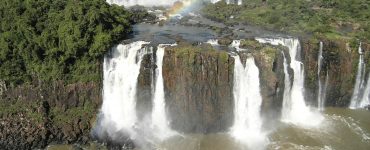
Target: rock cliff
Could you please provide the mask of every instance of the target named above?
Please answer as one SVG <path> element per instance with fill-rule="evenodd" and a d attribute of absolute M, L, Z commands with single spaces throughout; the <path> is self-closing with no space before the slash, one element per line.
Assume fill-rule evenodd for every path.
<path fill-rule="evenodd" d="M 164 89 L 165 93 L 167 112 L 172 128 L 180 132 L 189 133 L 214 133 L 222 131 L 227 131 L 233 122 L 234 105 L 233 98 L 233 79 L 234 59 L 230 56 L 237 54 L 245 61 L 247 55 L 253 56 L 260 71 L 261 92 L 263 99 L 261 113 L 267 118 L 279 118 L 282 104 L 284 86 L 283 57 L 282 52 L 287 53 L 286 47 L 255 43 L 256 41 L 246 39 L 240 46 L 248 51 L 234 51 L 232 55 L 229 50 L 217 50 L 208 44 L 204 44 L 195 46 L 187 43 L 181 43 L 177 46 L 170 46 L 165 49 L 163 64 Z M 85 143 L 90 140 L 90 131 L 94 124 L 94 121 L 102 102 L 101 84 L 97 83 L 85 83 L 65 84 L 61 81 L 45 84 L 24 85 L 17 87 L 7 87 L 4 83 L 0 83 L 0 147 L 7 149 L 27 149 L 42 148 L 51 143 Z M 347 40 L 335 40 L 321 39 L 323 43 L 323 66 L 320 73 L 322 78 L 329 74 L 326 106 L 334 106 L 347 107 L 353 91 L 359 56 L 358 51 L 358 43 L 352 43 Z M 154 52 L 145 56 L 142 61 L 140 73 L 138 78 L 137 95 L 137 112 L 140 119 L 151 113 L 152 103 L 154 72 L 156 68 L 155 61 L 155 47 Z M 305 67 L 306 102 L 315 107 L 317 94 L 317 59 L 320 40 L 310 39 L 305 39 L 301 41 L 302 55 Z M 369 71 L 370 63 L 370 45 L 363 42 L 362 47 L 365 53 L 365 60 Z M 287 57 L 288 63 L 291 58 Z"/>
<path fill-rule="evenodd" d="M 101 85 L 93 83 L 79 83 L 66 85 L 61 82 L 55 82 L 38 86 L 24 85 L 19 87 L 7 89 L 0 97 L 0 147 L 3 149 L 32 149 L 43 148 L 50 143 L 87 143 L 90 139 L 90 131 L 94 124 L 94 119 L 102 102 L 101 93 Z"/>
<path fill-rule="evenodd" d="M 310 102 L 312 105 L 316 105 L 317 101 L 316 100 L 317 95 L 318 79 L 317 73 L 318 61 L 317 62 L 319 47 L 319 42 L 322 41 L 323 43 L 323 63 L 322 68 L 320 74 L 321 80 L 325 82 L 326 74 L 328 74 L 328 85 L 326 93 L 326 106 L 346 107 L 349 105 L 353 91 L 355 83 L 359 58 L 358 50 L 359 42 L 357 41 L 354 42 L 347 39 L 339 39 L 335 40 L 325 39 L 317 40 L 319 39 L 305 39 L 302 43 L 302 48 L 305 68 L 306 78 L 305 82 L 306 90 L 306 100 Z M 365 63 L 370 64 L 370 47 L 367 43 L 363 43 L 362 48 L 365 53 Z M 368 69 L 369 69 L 369 65 L 367 65 Z"/>
<path fill-rule="evenodd" d="M 219 51 L 215 50 L 208 45 L 195 47 L 196 46 L 185 45 L 181 45 L 178 47 L 173 47 L 167 48 L 165 52 L 163 70 L 164 86 L 166 93 L 166 101 L 168 109 L 168 113 L 172 119 L 172 126 L 173 128 L 183 132 L 195 132 L 206 133 L 224 131 L 232 124 L 233 112 L 233 97 L 232 93 L 233 73 L 233 64 L 234 59 L 228 55 L 226 51 Z"/>

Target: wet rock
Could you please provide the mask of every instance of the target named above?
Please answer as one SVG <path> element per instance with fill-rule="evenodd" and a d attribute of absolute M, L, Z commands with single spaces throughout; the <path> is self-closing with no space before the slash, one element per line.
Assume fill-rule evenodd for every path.
<path fill-rule="evenodd" d="M 231 125 L 233 117 L 233 101 L 232 94 L 233 72 L 233 58 L 223 51 L 217 51 L 208 47 L 199 47 L 188 45 L 181 45 L 178 47 L 174 47 L 166 48 L 164 57 L 163 74 L 167 108 L 168 108 L 168 113 L 171 119 L 171 124 L 174 129 L 185 132 L 209 133 L 222 131 L 226 131 Z"/>
<path fill-rule="evenodd" d="M 349 105 L 353 91 L 359 58 L 358 49 L 359 42 L 352 42 L 347 39 L 337 39 L 335 40 L 323 38 L 319 40 L 320 39 L 312 39 L 303 39 L 302 46 L 302 55 L 304 59 L 305 71 L 305 75 L 306 98 L 312 105 L 316 105 L 318 81 L 317 68 L 317 60 L 319 48 L 319 42 L 322 41 L 323 43 L 323 63 L 320 75 L 322 81 L 325 82 L 326 74 L 330 75 L 329 76 L 328 85 L 326 93 L 326 106 L 346 107 Z M 367 43 L 363 43 L 363 49 L 365 52 L 365 62 L 369 62 L 370 58 L 370 49 Z"/>
<path fill-rule="evenodd" d="M 101 94 L 100 85 L 93 83 L 80 83 L 65 85 L 61 82 L 57 82 L 50 84 L 37 86 L 25 85 L 10 89 L 8 89 L 5 95 L 0 100 L 0 129 L 0 145 L 1 149 L 38 149 L 43 148 L 52 142 L 55 143 L 61 143 L 68 142 L 72 143 L 85 142 L 90 139 L 90 121 L 96 114 L 101 102 Z M 80 124 L 85 124 L 83 131 L 81 131 Z"/>
<path fill-rule="evenodd" d="M 228 38 L 221 38 L 218 40 L 218 44 L 226 46 L 231 44 L 233 41 L 232 39 Z"/>

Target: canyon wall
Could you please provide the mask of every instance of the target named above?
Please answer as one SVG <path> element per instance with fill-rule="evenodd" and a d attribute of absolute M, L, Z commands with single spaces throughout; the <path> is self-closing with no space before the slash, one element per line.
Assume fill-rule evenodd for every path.
<path fill-rule="evenodd" d="M 52 142 L 61 143 L 85 143 L 91 140 L 90 133 L 102 102 L 102 85 L 98 83 L 84 83 L 66 84 L 61 82 L 25 85 L 11 88 L 0 82 L 0 146 L 9 149 L 22 149 L 41 148 Z M 178 46 L 165 48 L 163 64 L 163 74 L 167 113 L 172 128 L 180 132 L 189 133 L 214 133 L 228 130 L 233 122 L 234 105 L 233 98 L 233 80 L 234 58 L 224 50 L 215 50 L 212 46 L 205 44 L 196 46 L 180 42 Z M 358 50 L 358 43 L 351 43 L 347 41 L 322 39 L 324 61 L 320 74 L 323 79 L 328 72 L 327 106 L 347 107 L 352 95 L 359 57 Z M 253 56 L 260 71 L 261 94 L 263 99 L 261 112 L 264 118 L 279 118 L 282 104 L 284 85 L 283 63 L 284 59 L 282 52 L 287 53 L 287 49 L 280 46 L 273 46 L 266 44 L 258 44 L 254 42 L 246 42 L 242 47 L 251 51 L 247 52 L 233 52 L 240 56 L 243 62 L 249 55 Z M 152 104 L 154 70 L 156 69 L 155 60 L 155 48 L 154 53 L 148 54 L 142 59 L 137 89 L 137 113 L 139 118 L 143 119 L 151 112 Z M 320 40 L 305 39 L 301 41 L 305 72 L 305 87 L 306 102 L 314 108 L 317 104 L 317 58 Z M 363 42 L 362 46 L 368 71 L 370 66 L 370 45 Z M 287 57 L 288 63 L 291 58 Z"/>
<path fill-rule="evenodd" d="M 234 59 L 228 55 L 226 51 L 216 51 L 210 47 L 195 47 L 188 45 L 184 46 L 176 47 L 166 49 L 163 69 L 164 85 L 166 93 L 166 101 L 170 118 L 172 118 L 172 127 L 180 131 L 187 132 L 200 132 L 207 133 L 227 130 L 232 123 L 233 113 L 233 96 L 232 92 L 233 78 L 233 71 Z"/>
<path fill-rule="evenodd" d="M 348 107 L 350 102 L 354 87 L 356 78 L 358 62 L 359 62 L 359 52 L 358 54 L 359 41 L 351 41 L 343 39 L 331 40 L 322 38 L 320 41 L 317 39 L 307 39 L 302 41 L 302 47 L 303 51 L 302 55 L 304 59 L 305 70 L 306 76 L 305 84 L 306 88 L 306 99 L 310 104 L 315 105 L 317 104 L 316 98 L 317 96 L 318 78 L 317 73 L 318 61 L 317 61 L 319 49 L 319 42 L 322 41 L 323 43 L 323 63 L 322 68 L 320 74 L 321 80 L 325 82 L 326 74 L 328 74 L 328 85 L 326 93 L 326 99 L 325 106 L 344 107 Z M 365 63 L 367 63 L 367 72 L 369 72 L 370 58 L 370 48 L 369 44 L 363 42 L 362 47 L 365 54 Z"/>
<path fill-rule="evenodd" d="M 102 101 L 101 94 L 101 88 L 100 84 L 92 83 L 78 83 L 65 85 L 63 82 L 56 82 L 54 83 L 45 83 L 39 86 L 25 85 L 18 87 L 4 90 L 0 97 L 0 147 L 6 149 L 32 149 L 43 148 L 52 142 L 68 144 L 69 143 L 85 143 L 90 141 L 90 132 L 94 124 L 94 122 Z"/>

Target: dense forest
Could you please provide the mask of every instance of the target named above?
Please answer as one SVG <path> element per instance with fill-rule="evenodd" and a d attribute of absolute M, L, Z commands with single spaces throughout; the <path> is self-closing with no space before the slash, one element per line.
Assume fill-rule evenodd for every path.
<path fill-rule="evenodd" d="M 63 80 L 68 82 L 83 81 L 100 81 L 100 67 L 104 53 L 114 45 L 126 37 L 131 30 L 130 24 L 134 21 L 143 18 L 142 14 L 129 12 L 117 5 L 109 5 L 103 0 L 12 0 L 3 2 L 0 7 L 0 80 L 12 85 L 34 82 L 45 82 L 55 80 Z M 268 29 L 296 34 L 306 33 L 333 39 L 341 38 L 366 40 L 370 38 L 369 12 L 370 6 L 370 1 L 366 0 L 288 0 L 247 0 L 241 5 L 227 5 L 222 1 L 215 4 L 210 4 L 203 8 L 203 15 L 227 24 L 242 23 L 261 26 Z"/>
<path fill-rule="evenodd" d="M 287 0 L 244 0 L 243 5 L 226 5 L 226 3 L 221 1 L 215 4 L 211 4 L 205 7 L 202 12 L 206 16 L 213 19 L 230 24 L 241 22 L 242 23 L 256 25 L 277 31 L 281 31 L 296 34 L 308 33 L 320 36 L 324 36 L 331 39 L 341 38 L 370 39 L 370 25 L 368 20 L 370 19 L 370 0 Z"/>
<path fill-rule="evenodd" d="M 114 5 L 110 6 L 103 0 L 8 0 L 1 3 L 0 8 L 0 79 L 11 85 L 35 82 L 45 82 L 53 80 L 63 80 L 67 82 L 84 81 L 99 81 L 101 75 L 99 71 L 103 56 L 112 46 L 126 37 L 131 30 L 130 21 L 130 13 L 121 7 Z"/>

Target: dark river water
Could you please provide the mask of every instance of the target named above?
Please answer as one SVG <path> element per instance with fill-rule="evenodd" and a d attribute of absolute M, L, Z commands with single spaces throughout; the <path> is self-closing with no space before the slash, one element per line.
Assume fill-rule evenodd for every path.
<path fill-rule="evenodd" d="M 283 123 L 281 122 L 276 122 L 273 129 L 266 129 L 268 140 L 265 146 L 258 147 L 257 149 L 278 150 L 358 150 L 370 150 L 370 112 L 365 110 L 354 110 L 342 108 L 327 108 L 324 114 L 325 119 L 319 126 L 313 127 L 301 127 Z M 190 134 L 173 137 L 162 143 L 156 144 L 155 149 L 162 150 L 247 150 L 251 149 L 244 144 L 235 140 L 227 133 L 220 133 L 216 134 L 203 135 L 199 134 Z M 76 146 L 70 145 L 54 145 L 47 148 L 49 150 L 74 150 Z M 82 149 L 105 149 L 104 146 L 94 143 L 88 146 L 81 146 Z"/>

